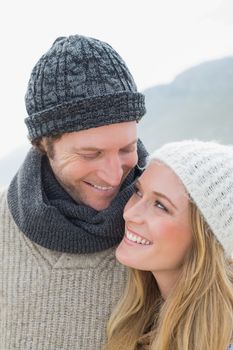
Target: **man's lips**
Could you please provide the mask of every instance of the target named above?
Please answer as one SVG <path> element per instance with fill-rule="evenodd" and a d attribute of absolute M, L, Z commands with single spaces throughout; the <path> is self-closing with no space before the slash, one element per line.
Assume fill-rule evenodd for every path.
<path fill-rule="evenodd" d="M 118 187 L 114 186 L 102 185 L 97 184 L 88 182 L 87 181 L 83 181 L 83 182 L 94 190 L 95 190 L 100 193 L 113 194 L 118 191 L 119 187 L 118 185 Z"/>
<path fill-rule="evenodd" d="M 112 186 L 108 186 L 104 185 L 106 186 L 94 184 L 87 182 L 85 183 L 90 184 L 88 185 L 92 186 L 97 189 L 104 191 L 106 191 L 112 189 L 114 188 Z"/>

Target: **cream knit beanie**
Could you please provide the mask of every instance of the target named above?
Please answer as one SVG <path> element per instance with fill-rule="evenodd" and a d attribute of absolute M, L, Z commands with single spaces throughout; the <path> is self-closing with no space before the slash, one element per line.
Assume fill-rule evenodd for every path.
<path fill-rule="evenodd" d="M 185 186 L 187 191 L 199 209 L 218 240 L 222 245 L 228 255 L 231 255 L 233 251 L 233 146 L 227 146 L 212 142 L 206 142 L 195 140 L 188 140 L 179 142 L 169 143 L 160 148 L 153 153 L 150 158 L 151 160 L 156 159 L 161 161 L 170 167 L 177 175 Z"/>

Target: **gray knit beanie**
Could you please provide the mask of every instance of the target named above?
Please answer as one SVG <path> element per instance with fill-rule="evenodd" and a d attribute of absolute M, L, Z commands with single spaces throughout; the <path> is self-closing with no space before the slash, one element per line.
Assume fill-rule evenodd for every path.
<path fill-rule="evenodd" d="M 60 133 L 76 131 L 115 123 L 131 121 L 139 121 L 145 113 L 144 95 L 138 93 L 134 80 L 123 60 L 111 46 L 106 43 L 93 38 L 76 35 L 66 37 L 61 37 L 57 39 L 49 50 L 42 56 L 33 69 L 26 94 L 25 99 L 28 116 L 25 120 L 31 140 L 43 136 L 55 135 Z"/>
<path fill-rule="evenodd" d="M 177 175 L 181 180 L 191 197 L 201 212 L 206 221 L 218 240 L 222 245 L 228 255 L 231 255 L 233 251 L 233 146 L 226 146 L 213 142 L 191 141 L 176 142 L 167 144 L 157 150 L 151 155 L 151 159 L 156 159 L 161 161 L 170 167 Z"/>

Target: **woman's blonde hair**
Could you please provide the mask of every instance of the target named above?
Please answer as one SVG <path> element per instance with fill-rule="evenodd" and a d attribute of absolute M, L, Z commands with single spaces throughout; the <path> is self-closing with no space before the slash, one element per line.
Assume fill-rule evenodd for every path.
<path fill-rule="evenodd" d="M 205 222 L 195 204 L 191 203 L 190 208 L 193 237 L 192 246 L 183 267 L 181 275 L 175 287 L 165 302 L 161 296 L 155 279 L 151 272 L 141 271 L 130 269 L 130 274 L 126 290 L 120 302 L 112 314 L 107 329 L 108 343 L 103 350 L 133 350 L 137 349 L 164 350 L 226 350 L 232 337 L 233 321 L 233 292 L 232 288 L 233 278 L 231 263 L 225 256 L 223 249 Z"/>

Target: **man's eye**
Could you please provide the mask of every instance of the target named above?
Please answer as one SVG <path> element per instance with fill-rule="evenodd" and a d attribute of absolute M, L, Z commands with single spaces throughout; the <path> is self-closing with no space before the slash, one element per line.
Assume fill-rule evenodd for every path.
<path fill-rule="evenodd" d="M 135 152 L 137 150 L 136 146 L 132 146 L 132 147 L 124 149 L 121 150 L 122 153 L 128 153 Z"/>
<path fill-rule="evenodd" d="M 94 159 L 98 157 L 99 153 L 79 153 L 78 155 L 86 159 Z"/>
<path fill-rule="evenodd" d="M 154 204 L 155 206 L 156 207 L 166 212 L 168 212 L 168 210 L 160 201 L 156 200 Z"/>

